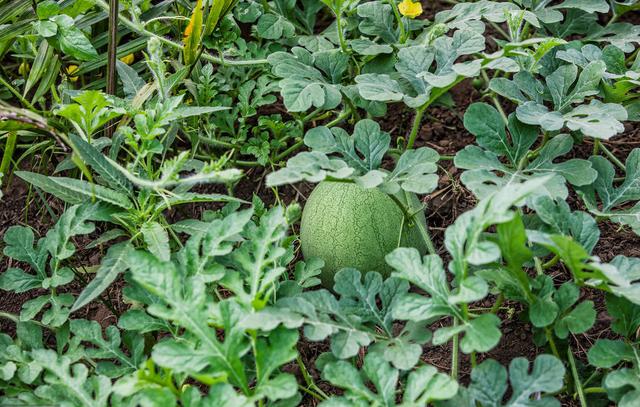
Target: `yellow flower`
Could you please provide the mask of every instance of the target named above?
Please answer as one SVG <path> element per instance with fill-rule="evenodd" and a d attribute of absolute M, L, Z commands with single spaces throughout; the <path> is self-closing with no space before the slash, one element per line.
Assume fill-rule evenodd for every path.
<path fill-rule="evenodd" d="M 131 65 L 135 60 L 134 54 L 129 54 L 120 58 L 120 61 L 128 65 Z"/>
<path fill-rule="evenodd" d="M 29 72 L 30 68 L 30 65 L 25 61 L 23 61 L 20 65 L 18 70 L 19 74 L 23 76 L 27 76 Z"/>
<path fill-rule="evenodd" d="M 399 11 L 403 16 L 408 17 L 412 19 L 422 14 L 423 10 L 420 2 L 414 2 L 410 0 L 403 0 L 398 7 Z"/>
<path fill-rule="evenodd" d="M 74 75 L 79 69 L 80 68 L 76 65 L 69 65 L 68 67 L 67 65 L 66 71 L 69 77 L 69 80 L 72 82 L 76 82 L 78 79 L 78 77 Z"/>

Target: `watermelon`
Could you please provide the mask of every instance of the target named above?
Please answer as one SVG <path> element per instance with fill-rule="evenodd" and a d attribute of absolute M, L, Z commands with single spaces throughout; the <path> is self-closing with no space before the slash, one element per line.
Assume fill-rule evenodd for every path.
<path fill-rule="evenodd" d="M 342 268 L 353 267 L 365 272 L 376 271 L 386 276 L 390 275 L 391 269 L 384 260 L 385 255 L 398 247 L 415 247 L 422 253 L 426 253 L 426 247 L 417 226 L 404 220 L 404 214 L 391 197 L 376 188 L 366 189 L 353 183 L 325 181 L 316 186 L 309 197 L 303 210 L 300 231 L 300 239 L 303 256 L 307 259 L 314 257 L 321 258 L 325 263 L 321 276 L 324 287 L 332 287 L 334 274 Z M 397 196 L 400 201 L 409 205 L 413 213 L 418 212 L 414 218 L 426 228 L 426 219 L 419 199 L 413 194 L 401 192 Z"/>

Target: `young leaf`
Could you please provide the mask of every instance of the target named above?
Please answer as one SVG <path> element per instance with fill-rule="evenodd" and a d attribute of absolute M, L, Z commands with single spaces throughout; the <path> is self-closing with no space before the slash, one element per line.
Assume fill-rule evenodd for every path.
<path fill-rule="evenodd" d="M 124 93 L 128 99 L 133 99 L 138 93 L 147 83 L 142 79 L 140 77 L 134 68 L 130 66 L 119 60 L 116 60 L 116 68 L 118 75 L 118 77 L 122 83 Z"/>
<path fill-rule="evenodd" d="M 564 379 L 565 369 L 561 361 L 553 356 L 544 354 L 536 357 L 531 370 L 528 361 L 524 358 L 514 358 L 509 365 L 509 382 L 511 383 L 512 395 L 504 406 L 517 407 L 531 405 L 532 395 L 539 393 L 536 397 L 536 404 L 547 406 L 560 406 L 559 402 L 551 396 L 543 393 L 552 394 L 561 389 Z M 448 406 L 457 406 L 474 407 L 479 404 L 489 406 L 502 406 L 501 401 L 508 388 L 506 369 L 494 360 L 490 359 L 480 364 L 472 371 L 471 378 L 472 382 L 469 387 L 460 391 L 456 397 L 447 403 Z"/>
<path fill-rule="evenodd" d="M 169 237 L 167 232 L 158 222 L 152 222 L 150 223 L 145 223 L 140 230 L 149 251 L 159 259 L 162 261 L 169 261 L 170 257 Z"/>
<path fill-rule="evenodd" d="M 572 159 L 557 163 L 553 162 L 559 157 L 566 154 L 572 149 L 573 141 L 572 136 L 561 134 L 549 140 L 539 151 L 537 158 L 529 162 L 517 161 L 506 164 L 501 162 L 497 153 L 472 145 L 468 146 L 456 154 L 454 163 L 457 167 L 466 169 L 461 178 L 462 182 L 479 197 L 483 198 L 502 187 L 511 183 L 515 180 L 532 179 L 547 175 L 553 176 L 535 195 L 564 199 L 569 195 L 565 183 L 568 182 L 577 186 L 589 185 L 598 176 L 589 161 L 580 159 Z M 517 151 L 527 149 L 531 144 L 531 136 L 520 140 L 526 144 L 511 149 L 509 155 L 514 157 L 524 153 Z M 517 121 L 512 113 L 510 118 L 511 128 L 511 135 L 524 130 L 514 130 Z"/>
<path fill-rule="evenodd" d="M 591 185 L 580 188 L 580 192 L 589 211 L 596 215 L 609 217 L 614 221 L 630 226 L 636 231 L 640 226 L 637 220 L 637 216 L 640 211 L 640 206 L 636 205 L 628 209 L 616 209 L 627 203 L 640 200 L 640 149 L 634 149 L 626 159 L 626 178 L 618 187 L 614 186 L 615 169 L 608 160 L 600 156 L 594 156 L 590 158 L 593 167 L 597 172 L 597 177 Z"/>
<path fill-rule="evenodd" d="M 110 247 L 106 255 L 102 258 L 100 266 L 94 279 L 88 284 L 77 298 L 70 312 L 75 311 L 97 298 L 117 277 L 121 273 L 127 270 L 127 257 L 133 248 L 127 241 Z"/>
<path fill-rule="evenodd" d="M 554 234 L 562 234 L 571 236 L 589 252 L 593 250 L 600 238 L 600 231 L 595 220 L 585 212 L 579 211 L 572 212 L 568 204 L 563 201 L 553 201 L 550 197 L 542 196 L 533 200 L 532 207 L 542 222 L 549 227 L 537 230 Z"/>
<path fill-rule="evenodd" d="M 131 192 L 132 186 L 130 182 L 114 167 L 110 163 L 99 150 L 75 134 L 70 134 L 69 137 L 73 145 L 74 149 L 85 163 L 100 175 L 107 184 L 110 187 L 121 193 L 127 194 Z"/>

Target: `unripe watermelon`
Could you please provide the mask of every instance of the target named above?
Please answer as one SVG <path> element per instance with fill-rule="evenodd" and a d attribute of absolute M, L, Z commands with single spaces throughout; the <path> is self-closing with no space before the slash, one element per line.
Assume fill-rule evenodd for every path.
<path fill-rule="evenodd" d="M 324 181 L 315 188 L 306 202 L 301 219 L 300 238 L 302 252 L 305 258 L 318 257 L 324 260 L 325 264 L 321 277 L 324 287 L 332 287 L 334 273 L 345 267 L 354 267 L 364 272 L 377 271 L 386 276 L 390 275 L 391 269 L 384 260 L 385 255 L 398 247 L 415 247 L 422 253 L 426 253 L 426 247 L 416 225 L 409 226 L 397 204 L 385 193 L 375 188 L 365 189 L 353 183 L 334 182 Z M 412 213 L 417 211 L 422 207 L 416 195 L 402 192 L 396 195 L 405 205 L 408 197 Z M 424 212 L 420 210 L 415 219 L 426 227 Z"/>

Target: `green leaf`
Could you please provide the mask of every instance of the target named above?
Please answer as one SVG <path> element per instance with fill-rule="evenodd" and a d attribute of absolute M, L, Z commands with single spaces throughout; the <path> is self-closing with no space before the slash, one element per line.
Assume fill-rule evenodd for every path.
<path fill-rule="evenodd" d="M 101 92 L 93 90 L 87 90 L 79 93 L 71 98 L 76 103 L 65 104 L 53 112 L 69 120 L 79 134 L 86 139 L 91 139 L 92 134 L 99 130 L 109 121 L 125 113 L 124 109 L 119 107 L 115 107 L 105 94 Z"/>
<path fill-rule="evenodd" d="M 494 348 L 498 343 L 501 337 L 501 332 L 499 328 L 500 323 L 500 319 L 496 316 L 492 314 L 484 314 L 470 321 L 464 330 L 465 334 L 460 343 L 460 348 L 464 353 L 479 352 L 486 352 Z M 434 332 L 434 345 L 435 343 L 435 337 L 439 331 Z"/>
<path fill-rule="evenodd" d="M 422 147 L 415 149 L 410 149 L 404 152 L 399 158 L 393 171 L 385 178 L 383 183 L 380 188 L 387 193 L 393 194 L 397 193 L 401 190 L 418 194 L 426 194 L 432 192 L 438 185 L 439 176 L 435 173 L 438 169 L 437 164 L 440 158 L 439 154 L 433 149 L 426 147 Z"/>
<path fill-rule="evenodd" d="M 110 204 L 126 209 L 133 209 L 133 205 L 127 196 L 123 194 L 102 186 L 73 178 L 44 176 L 39 174 L 23 171 L 14 172 L 21 178 L 46 192 L 70 204 L 76 204 L 90 202 L 95 199 Z"/>
<path fill-rule="evenodd" d="M 417 108 L 433 101 L 447 89 L 465 77 L 472 77 L 478 75 L 483 62 L 479 59 L 466 62 L 454 63 L 458 58 L 480 52 L 485 48 L 484 36 L 467 29 L 455 31 L 452 37 L 443 36 L 436 38 L 431 45 L 416 45 L 399 49 L 398 61 L 395 65 L 395 72 L 390 74 L 384 73 L 367 73 L 357 76 L 355 80 L 361 96 L 368 100 L 392 102 L 402 100 L 410 107 Z M 370 8 L 375 8 L 376 2 L 359 6 L 358 10 L 363 7 Z"/>
<path fill-rule="evenodd" d="M 344 361 L 336 361 L 327 364 L 324 368 L 322 373 L 324 379 L 339 387 L 343 388 L 350 393 L 357 395 L 356 397 L 366 400 L 375 400 L 376 396 L 363 382 L 358 370 L 348 362 Z"/>
<path fill-rule="evenodd" d="M 593 24 L 590 28 L 592 29 L 586 39 L 591 41 L 609 43 L 617 47 L 626 53 L 632 52 L 635 48 L 633 44 L 637 44 L 640 43 L 640 26 L 628 23 L 611 23 L 613 24 L 608 24 L 604 27 L 600 26 L 593 27 Z"/>
<path fill-rule="evenodd" d="M 380 126 L 372 120 L 365 119 L 356 123 L 352 137 L 349 137 L 347 133 L 341 128 L 337 128 L 329 129 L 323 126 L 316 127 L 310 130 L 306 133 L 304 141 L 306 145 L 316 151 L 327 154 L 338 153 L 349 166 L 353 168 L 360 174 L 366 173 L 368 171 L 379 168 L 383 157 L 389 147 L 390 141 L 390 136 L 388 133 L 381 131 Z M 361 159 L 358 153 L 363 157 Z"/>
<path fill-rule="evenodd" d="M 256 347 L 256 363 L 259 374 L 257 378 L 258 383 L 256 392 L 263 395 L 273 401 L 293 397 L 297 392 L 297 383 L 294 376 L 287 374 L 278 374 L 278 367 L 282 366 L 296 358 L 297 354 L 295 347 L 298 340 L 298 332 L 281 327 L 271 332 L 267 337 L 259 338 Z"/>
<path fill-rule="evenodd" d="M 398 248 L 386 256 L 387 263 L 395 270 L 392 275 L 397 278 L 405 279 L 429 294 L 429 297 L 413 294 L 409 294 L 400 298 L 392 313 L 395 318 L 417 321 L 426 320 L 440 316 L 455 316 L 460 317 L 461 313 L 458 304 L 476 301 L 485 297 L 489 290 L 484 280 L 476 277 L 471 277 L 464 281 L 458 291 L 452 294 L 449 289 L 441 259 L 435 255 L 425 256 L 421 260 L 418 251 L 412 248 Z M 499 319 L 492 314 L 485 314 L 469 321 L 464 321 L 461 325 L 437 329 L 433 339 L 434 344 L 441 344 L 447 342 L 454 335 L 461 332 L 466 332 L 461 342 L 461 349 L 466 353 L 474 351 L 487 351 L 495 346 L 500 339 Z"/>
<path fill-rule="evenodd" d="M 30 274 L 24 272 L 23 270 L 15 268 L 9 268 L 0 275 L 0 289 L 17 293 L 25 292 L 36 288 L 40 288 L 42 284 L 42 279 Z"/>
<path fill-rule="evenodd" d="M 596 316 L 596 312 L 592 301 L 586 301 L 582 302 L 568 313 L 561 317 L 554 327 L 555 333 L 559 338 L 564 339 L 568 336 L 569 332 L 576 334 L 584 333 L 592 327 L 595 321 Z"/>
<path fill-rule="evenodd" d="M 596 367 L 605 368 L 611 368 L 622 361 L 633 361 L 635 357 L 633 348 L 628 344 L 620 340 L 598 339 L 589 350 L 587 355 L 590 364 Z"/>
<path fill-rule="evenodd" d="M 274 74 L 282 79 L 279 84 L 286 109 L 291 112 L 304 112 L 313 106 L 317 108 L 328 109 L 333 109 L 339 104 L 342 98 L 339 89 L 339 85 L 333 83 L 331 78 L 339 78 L 346 68 L 346 56 L 338 51 L 333 51 L 329 54 L 312 54 L 300 47 L 293 47 L 291 53 L 277 52 L 269 55 L 268 60 L 272 66 Z M 323 61 L 328 58 L 337 70 L 332 71 L 329 77 L 324 76 L 320 69 L 325 68 L 325 73 L 329 66 L 328 61 Z"/>
<path fill-rule="evenodd" d="M 366 354 L 361 372 L 350 363 L 345 361 L 330 361 L 323 366 L 322 371 L 323 378 L 338 387 L 344 390 L 344 395 L 339 397 L 335 396 L 323 402 L 320 406 L 373 405 L 396 405 L 396 388 L 398 384 L 399 372 L 388 364 L 380 354 L 378 348 L 374 347 Z M 458 389 L 458 384 L 452 379 L 446 375 L 437 371 L 434 366 L 422 366 L 408 375 L 407 383 L 402 400 L 404 405 L 426 405 L 438 400 L 445 400 L 453 397 Z"/>
<path fill-rule="evenodd" d="M 23 95 L 27 95 L 28 93 L 36 83 L 38 83 L 48 70 L 54 70 L 54 66 L 50 65 L 53 61 L 54 65 L 57 60 L 54 56 L 54 48 L 46 41 L 42 41 L 38 48 L 38 52 L 34 60 L 24 88 Z M 44 21 L 40 22 L 40 25 L 44 24 Z M 55 32 L 51 34 L 55 36 Z"/>
<path fill-rule="evenodd" d="M 128 99 L 133 99 L 138 93 L 146 84 L 143 79 L 141 79 L 135 69 L 121 61 L 117 59 L 116 64 L 116 68 L 118 75 L 118 77 L 122 83 L 124 93 Z"/>
<path fill-rule="evenodd" d="M 608 264 L 593 264 L 598 271 L 608 279 L 607 284 L 614 294 L 624 297 L 635 304 L 640 306 L 640 297 L 638 297 L 640 290 L 640 258 L 630 258 L 622 255 L 618 255 Z"/>
<path fill-rule="evenodd" d="M 268 301 L 275 291 L 275 285 L 286 270 L 284 263 L 281 259 L 286 256 L 287 252 L 283 246 L 288 228 L 282 207 L 275 207 L 262 215 L 257 225 L 250 224 L 245 230 L 243 235 L 246 239 L 232 254 L 230 259 L 231 263 L 221 284 L 237 295 L 237 302 L 260 310 Z"/>
<path fill-rule="evenodd" d="M 287 38 L 292 37 L 295 32 L 295 28 L 293 24 L 281 16 L 269 13 L 268 14 L 264 14 L 260 17 L 256 26 L 258 37 L 266 39 L 275 40 L 282 38 Z"/>
<path fill-rule="evenodd" d="M 535 395 L 535 405 L 546 406 L 560 406 L 559 402 L 550 395 L 561 389 L 563 384 L 565 369 L 561 361 L 553 356 L 544 354 L 536 357 L 531 369 L 528 361 L 524 358 L 515 358 L 510 362 L 508 378 L 511 384 L 512 395 L 504 406 L 513 407 L 519 407 L 530 406 Z M 495 360 L 489 359 L 480 364 L 472 371 L 471 378 L 472 382 L 467 389 L 461 389 L 457 396 L 446 405 L 450 406 L 461 406 L 470 407 L 478 405 L 489 406 L 502 406 L 501 401 L 508 388 L 506 369 Z"/>
<path fill-rule="evenodd" d="M 594 156 L 590 158 L 593 167 L 597 172 L 597 177 L 591 185 L 580 188 L 582 196 L 589 211 L 596 215 L 609 217 L 613 220 L 621 223 L 634 225 L 634 214 L 638 211 L 635 207 L 631 210 L 625 209 L 615 209 L 629 202 L 640 200 L 640 149 L 633 149 L 627 158 L 626 163 L 626 176 L 624 181 L 617 187 L 614 186 L 615 170 L 613 166 L 606 158 L 599 156 Z"/>
<path fill-rule="evenodd" d="M 561 234 L 571 236 L 589 252 L 591 252 L 598 242 L 600 237 L 600 231 L 595 220 L 585 212 L 579 211 L 572 212 L 568 204 L 563 201 L 555 201 L 544 195 L 533 200 L 532 207 L 538 216 L 549 228 L 543 231 L 555 234 Z"/>
<path fill-rule="evenodd" d="M 389 54 L 393 52 L 393 48 L 391 46 L 384 44 L 378 44 L 371 40 L 366 38 L 361 39 L 356 39 L 349 41 L 349 44 L 354 51 L 360 55 L 373 56 L 381 54 Z"/>
<path fill-rule="evenodd" d="M 373 37 L 379 37 L 385 42 L 389 44 L 393 44 L 397 43 L 399 37 L 398 32 L 394 26 L 393 14 L 391 10 L 391 6 L 382 2 L 369 2 L 357 6 L 357 13 L 361 20 L 358 27 L 362 33 Z"/>
<path fill-rule="evenodd" d="M 44 276 L 45 271 L 46 251 L 44 246 L 39 242 L 34 248 L 34 236 L 33 232 L 30 228 L 22 226 L 11 226 L 6 231 L 3 238 L 5 245 L 3 250 L 3 254 L 18 261 L 28 263 L 39 276 Z"/>
<path fill-rule="evenodd" d="M 132 184 L 109 162 L 99 150 L 75 134 L 70 134 L 69 137 L 72 142 L 75 151 L 86 164 L 99 174 L 106 183 L 110 187 L 121 193 L 127 194 L 132 191 Z"/>
<path fill-rule="evenodd" d="M 117 327 L 112 325 L 105 330 L 106 339 L 103 337 L 102 328 L 96 321 L 91 321 L 78 319 L 70 321 L 70 328 L 77 339 L 91 343 L 95 346 L 86 350 L 88 356 L 95 360 L 102 360 L 98 365 L 98 373 L 106 375 L 110 377 L 118 377 L 133 372 L 137 369 L 137 365 L 142 361 L 142 354 L 143 338 L 137 336 L 135 340 L 137 348 L 131 349 L 133 355 L 129 356 L 121 350 L 121 338 L 120 333 Z"/>
<path fill-rule="evenodd" d="M 609 5 L 606 1 L 602 0 L 566 0 L 561 3 L 555 6 L 549 7 L 552 9 L 556 8 L 561 9 L 573 8 L 581 10 L 587 13 L 607 13 L 609 10 Z"/>
<path fill-rule="evenodd" d="M 565 181 L 577 186 L 589 185 L 598 176 L 589 161 L 580 159 L 571 159 L 557 163 L 553 161 L 572 150 L 573 140 L 571 136 L 564 134 L 560 134 L 547 142 L 539 151 L 539 156 L 522 168 L 518 162 L 513 162 L 509 165 L 502 163 L 496 154 L 473 145 L 467 147 L 456 154 L 454 163 L 457 167 L 466 169 L 461 178 L 462 182 L 478 196 L 482 198 L 501 188 L 517 180 L 525 179 L 533 179 L 546 175 L 553 175 L 552 179 L 542 188 L 536 192 L 534 196 L 548 196 L 555 199 L 557 198 L 566 199 L 568 192 Z"/>
<path fill-rule="evenodd" d="M 51 17 L 51 21 L 55 22 L 58 27 L 56 36 L 61 48 L 64 53 L 82 61 L 89 61 L 98 57 L 97 52 L 89 40 L 82 31 L 76 27 L 72 18 L 66 15 L 62 14 Z"/>
<path fill-rule="evenodd" d="M 534 127 L 526 125 L 518 121 L 513 114 L 509 116 L 508 125 L 508 129 L 511 137 L 509 139 L 505 130 L 505 123 L 498 111 L 491 106 L 484 103 L 473 103 L 466 111 L 464 117 L 464 126 L 471 133 L 476 136 L 477 142 L 480 146 L 499 156 L 506 156 L 513 165 L 517 165 L 527 152 L 536 140 L 538 136 L 538 132 Z"/>
<path fill-rule="evenodd" d="M 95 225 L 89 221 L 98 219 L 100 208 L 99 204 L 85 204 L 70 207 L 66 210 L 52 229 L 47 232 L 45 244 L 54 261 L 59 262 L 72 256 L 75 252 L 75 248 L 71 241 L 71 237 L 92 233 L 95 229 Z"/>
<path fill-rule="evenodd" d="M 94 279 L 88 284 L 77 298 L 70 312 L 75 311 L 97 298 L 116 279 L 118 275 L 127 270 L 127 257 L 133 248 L 127 241 L 110 247 L 106 254 L 101 261 L 101 263 Z"/>
<path fill-rule="evenodd" d="M 49 0 L 41 2 L 37 5 L 36 12 L 38 19 L 45 20 L 58 14 L 60 10 L 60 6 L 56 2 Z"/>
<path fill-rule="evenodd" d="M 386 74 L 360 74 L 355 79 L 359 93 L 365 100 L 388 102 L 394 102 L 403 100 L 404 93 L 398 82 L 390 76 Z"/>
<path fill-rule="evenodd" d="M 52 350 L 39 349 L 31 352 L 34 362 L 51 374 L 47 378 L 47 385 L 38 392 L 51 402 L 56 403 L 70 403 L 86 406 L 106 407 L 112 392 L 112 385 L 110 379 L 101 375 L 94 375 L 88 377 L 88 368 L 82 363 L 72 364 L 72 360 L 66 356 L 59 356 Z"/>
<path fill-rule="evenodd" d="M 128 331 L 135 331 L 141 334 L 157 331 L 169 331 L 169 324 L 162 320 L 151 316 L 142 310 L 136 309 L 131 309 L 121 315 L 118 321 L 118 327 Z"/>
<path fill-rule="evenodd" d="M 42 295 L 29 300 L 24 303 L 21 310 L 20 317 L 20 321 L 28 321 L 34 318 L 51 299 L 49 295 Z"/>
<path fill-rule="evenodd" d="M 148 250 L 161 261 L 169 261 L 170 257 L 169 237 L 167 232 L 158 222 L 149 222 L 151 223 L 146 223 L 141 227 L 140 231 L 146 244 Z"/>
<path fill-rule="evenodd" d="M 495 92 L 517 103 L 516 115 L 521 122 L 532 125 L 536 125 L 547 131 L 556 131 L 566 127 L 574 131 L 580 131 L 587 136 L 597 138 L 608 139 L 623 131 L 624 127 L 621 122 L 627 119 L 627 113 L 623 106 L 615 103 L 603 103 L 595 98 L 586 105 L 585 98 L 598 94 L 600 83 L 605 75 L 606 65 L 601 59 L 581 64 L 582 70 L 578 76 L 578 67 L 573 64 L 562 65 L 546 76 L 544 84 L 530 73 L 520 72 L 511 80 L 500 78 L 493 79 L 489 87 Z M 545 99 L 552 99 L 554 108 L 551 110 L 544 105 Z"/>
<path fill-rule="evenodd" d="M 458 384 L 456 381 L 445 374 L 439 373 L 435 367 L 427 365 L 420 367 L 409 374 L 403 398 L 403 403 L 419 405 L 425 405 L 430 402 L 438 400 L 447 400 L 455 396 L 458 390 Z"/>
<path fill-rule="evenodd" d="M 223 301 L 216 305 L 215 315 L 216 325 L 225 331 L 224 339 L 219 339 L 216 334 L 216 330 L 209 327 L 210 312 L 204 276 L 200 274 L 183 275 L 179 272 L 176 264 L 169 262 L 162 262 L 148 252 L 134 251 L 128 257 L 131 274 L 134 280 L 151 293 L 159 298 L 159 303 L 152 305 L 146 309 L 152 315 L 164 320 L 171 321 L 188 331 L 198 342 L 168 340 L 155 346 L 159 348 L 152 353 L 155 360 L 161 365 L 189 373 L 199 373 L 198 378 L 217 382 L 222 377 L 227 376 L 230 383 L 248 390 L 247 378 L 241 360 L 250 347 L 239 323 L 244 312 L 236 301 Z M 176 358 L 178 354 L 185 356 L 190 363 L 182 363 Z M 199 371 L 206 368 L 204 372 Z"/>
<path fill-rule="evenodd" d="M 477 245 L 484 241 L 480 239 L 484 230 L 493 225 L 507 222 L 513 219 L 514 213 L 510 210 L 514 206 L 522 206 L 526 198 L 536 191 L 540 189 L 551 179 L 547 176 L 530 180 L 523 183 L 513 183 L 501 189 L 479 202 L 476 208 L 463 214 L 457 218 L 455 223 L 445 231 L 445 246 L 453 258 L 448 270 L 458 277 L 465 275 L 464 271 L 467 266 L 469 256 L 475 252 Z"/>
<path fill-rule="evenodd" d="M 613 319 L 611 326 L 612 330 L 617 333 L 626 337 L 631 338 L 640 326 L 640 306 L 633 303 L 622 297 L 619 297 L 615 295 L 607 295 L 606 300 L 607 312 Z"/>

